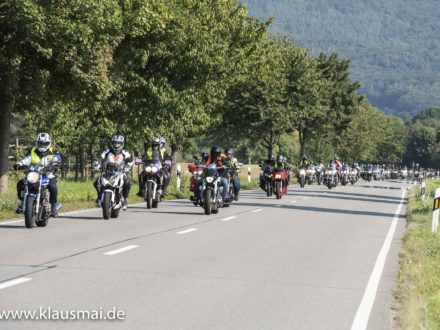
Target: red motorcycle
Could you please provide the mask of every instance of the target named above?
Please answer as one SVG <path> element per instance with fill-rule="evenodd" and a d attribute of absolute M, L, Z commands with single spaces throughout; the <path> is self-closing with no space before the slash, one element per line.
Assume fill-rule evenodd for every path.
<path fill-rule="evenodd" d="M 273 178 L 274 178 L 273 185 L 273 190 L 275 194 L 277 199 L 281 199 L 283 195 L 287 194 L 287 176 L 286 171 L 282 168 L 275 168 Z"/>

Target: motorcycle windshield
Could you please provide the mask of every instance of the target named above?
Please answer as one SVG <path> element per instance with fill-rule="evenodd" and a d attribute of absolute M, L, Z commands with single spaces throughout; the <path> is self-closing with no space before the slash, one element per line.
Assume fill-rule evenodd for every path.
<path fill-rule="evenodd" d="M 216 164 L 211 163 L 211 165 L 210 163 L 206 169 L 206 176 L 217 176 L 217 168 Z"/>

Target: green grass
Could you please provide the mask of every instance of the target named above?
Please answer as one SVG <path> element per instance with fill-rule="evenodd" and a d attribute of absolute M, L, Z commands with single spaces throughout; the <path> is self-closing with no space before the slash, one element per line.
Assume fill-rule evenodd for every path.
<path fill-rule="evenodd" d="M 396 293 L 396 297 L 400 303 L 399 320 L 402 329 L 440 329 L 440 232 L 431 233 L 432 210 L 434 190 L 440 186 L 440 181 L 428 181 L 426 186 L 427 198 L 422 202 L 418 196 L 418 187 L 413 187 L 409 194 L 409 201 L 407 209 L 407 217 L 408 229 L 405 235 L 402 250 L 400 254 L 400 268 L 398 286 Z"/>

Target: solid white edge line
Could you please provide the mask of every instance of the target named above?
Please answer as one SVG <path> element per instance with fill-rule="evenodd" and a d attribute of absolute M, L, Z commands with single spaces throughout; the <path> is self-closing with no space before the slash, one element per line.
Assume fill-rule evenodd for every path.
<path fill-rule="evenodd" d="M 131 250 L 140 247 L 137 245 L 129 245 L 131 246 L 126 246 L 126 247 L 114 250 L 104 253 L 104 255 L 110 255 L 110 256 L 114 255 Z"/>
<path fill-rule="evenodd" d="M 196 228 L 192 228 L 190 229 L 178 232 L 176 233 L 179 234 L 184 234 L 188 233 L 199 230 Z"/>
<path fill-rule="evenodd" d="M 227 221 L 237 218 L 236 216 L 232 216 L 224 218 L 223 217 L 222 221 Z"/>
<path fill-rule="evenodd" d="M 9 287 L 20 284 L 27 282 L 33 279 L 29 278 L 19 278 L 17 279 L 12 280 L 2 283 L 0 283 L 0 289 L 8 288 Z"/>
<path fill-rule="evenodd" d="M 396 211 L 391 225 L 387 234 L 383 245 L 378 255 L 360 304 L 357 311 L 351 327 L 352 330 L 366 329 L 368 325 L 368 322 L 375 299 L 387 256 L 390 249 L 397 225 L 404 200 L 406 191 L 403 191 L 400 203 Z"/>
<path fill-rule="evenodd" d="M 251 211 L 255 213 L 263 211 L 263 209 L 255 209 L 257 210 L 253 210 Z"/>

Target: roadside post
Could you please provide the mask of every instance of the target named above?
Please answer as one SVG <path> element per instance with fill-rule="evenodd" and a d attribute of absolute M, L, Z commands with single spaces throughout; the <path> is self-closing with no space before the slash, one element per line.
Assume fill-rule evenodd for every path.
<path fill-rule="evenodd" d="M 434 201 L 432 219 L 432 231 L 433 233 L 437 232 L 438 224 L 439 220 L 440 192 L 440 188 L 437 188 L 435 192 L 435 196 Z"/>
<path fill-rule="evenodd" d="M 181 191 L 181 165 L 179 164 L 178 163 L 176 167 L 177 173 L 176 186 L 177 190 Z"/>
<path fill-rule="evenodd" d="M 251 180 L 251 167 L 248 167 L 248 181 L 250 184 Z"/>
<path fill-rule="evenodd" d="M 420 192 L 420 197 L 423 202 L 425 199 L 425 184 L 426 186 L 425 180 L 421 179 L 420 184 L 419 190 Z"/>

